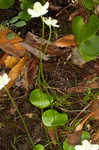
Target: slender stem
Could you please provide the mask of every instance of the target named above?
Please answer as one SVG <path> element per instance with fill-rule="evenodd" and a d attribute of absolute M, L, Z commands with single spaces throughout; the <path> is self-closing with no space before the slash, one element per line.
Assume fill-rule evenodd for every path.
<path fill-rule="evenodd" d="M 4 88 L 8 95 L 10 99 L 18 114 L 24 126 L 26 132 L 29 140 L 32 146 L 33 148 L 34 146 L 34 144 L 31 137 L 26 124 L 17 106 L 15 102 L 8 89 L 6 88 L 8 87 L 4 87 Z"/>
<path fill-rule="evenodd" d="M 55 126 L 54 130 L 56 137 L 57 142 L 60 150 L 62 150 L 62 148 L 60 144 L 59 137 L 58 138 L 57 128 Z"/>
<path fill-rule="evenodd" d="M 44 53 L 45 55 L 47 53 L 48 45 L 51 39 L 52 30 L 51 29 L 51 24 L 49 27 L 49 34 L 48 41 L 45 48 Z"/>
<path fill-rule="evenodd" d="M 43 71 L 42 62 L 41 50 L 42 52 L 42 42 L 44 38 L 44 24 L 43 17 L 41 15 L 42 27 L 42 35 L 41 39 L 40 48 L 39 53 L 40 51 L 39 55 L 40 53 L 40 61 L 39 68 L 38 77 L 39 87 L 41 87 L 41 82 L 40 77 L 41 75 L 44 79 Z"/>

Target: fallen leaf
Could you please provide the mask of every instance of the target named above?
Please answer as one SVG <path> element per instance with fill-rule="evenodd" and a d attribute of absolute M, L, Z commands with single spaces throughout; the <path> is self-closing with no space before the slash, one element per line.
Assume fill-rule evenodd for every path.
<path fill-rule="evenodd" d="M 8 56 L 9 55 L 5 53 L 0 59 L 0 67 L 3 65 L 5 60 Z"/>
<path fill-rule="evenodd" d="M 7 29 L 9 28 L 5 28 L 0 31 L 0 35 L 2 35 L 0 38 L 0 48 L 5 51 L 5 52 L 14 56 L 20 57 L 24 56 L 24 55 L 26 51 L 26 49 L 22 47 L 19 43 L 20 42 L 22 42 L 24 40 L 15 33 L 11 30 Z M 11 37 L 8 36 L 10 35 L 13 34 L 13 36 Z"/>
<path fill-rule="evenodd" d="M 65 47 L 76 46 L 76 44 L 75 40 L 74 35 L 70 34 L 71 35 L 67 35 L 59 39 L 54 42 L 53 41 L 53 46 L 62 47 L 62 48 Z"/>
<path fill-rule="evenodd" d="M 19 60 L 19 58 L 17 57 L 11 56 L 7 56 L 7 57 L 4 61 L 5 66 L 9 68 L 12 68 Z"/>
<path fill-rule="evenodd" d="M 29 57 L 25 56 L 11 69 L 11 70 L 8 75 L 11 80 L 10 81 L 7 86 L 8 89 L 11 88 L 11 87 L 16 79 L 19 75 L 23 69 L 25 64 L 26 64 L 28 58 Z"/>
<path fill-rule="evenodd" d="M 76 127 L 75 131 L 80 131 L 84 128 L 83 127 L 88 119 L 93 116 L 94 113 L 92 112 L 90 113 L 89 113 L 87 117 Z"/>

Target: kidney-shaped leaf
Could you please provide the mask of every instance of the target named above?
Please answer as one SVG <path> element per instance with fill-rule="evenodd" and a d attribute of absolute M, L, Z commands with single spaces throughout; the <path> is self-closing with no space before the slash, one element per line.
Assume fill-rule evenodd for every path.
<path fill-rule="evenodd" d="M 87 61 L 87 62 L 96 58 L 96 56 L 99 56 L 99 36 L 96 36 L 94 35 L 86 41 L 80 44 L 79 49 L 79 51 L 84 60 Z"/>
<path fill-rule="evenodd" d="M 92 15 L 89 17 L 88 24 L 85 24 L 82 17 L 80 16 L 75 17 L 73 20 L 72 25 L 72 29 L 74 33 L 76 41 L 78 45 L 82 43 L 83 42 L 84 42 L 90 38 L 90 37 L 96 33 L 99 28 L 99 19 L 96 15 Z"/>
<path fill-rule="evenodd" d="M 7 9 L 11 7 L 14 3 L 14 0 L 0 0 L 0 9 Z"/>
<path fill-rule="evenodd" d="M 53 97 L 52 96 L 42 92 L 40 89 L 36 89 L 32 91 L 29 98 L 30 102 L 35 106 L 42 109 L 47 107 L 50 106 L 50 105 L 53 101 Z"/>
<path fill-rule="evenodd" d="M 61 126 L 68 122 L 68 118 L 67 114 L 63 113 L 60 113 L 53 109 L 48 109 L 50 110 L 45 111 L 42 116 L 42 120 L 45 126 L 50 127 L 54 127 Z"/>

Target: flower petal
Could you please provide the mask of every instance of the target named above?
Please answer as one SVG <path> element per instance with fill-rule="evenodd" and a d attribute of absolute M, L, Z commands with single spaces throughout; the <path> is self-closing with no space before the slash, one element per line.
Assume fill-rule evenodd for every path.
<path fill-rule="evenodd" d="M 75 148 L 75 150 L 84 150 L 82 146 L 83 145 L 76 145 Z"/>
<path fill-rule="evenodd" d="M 49 6 L 49 2 L 45 2 L 47 3 L 43 6 L 41 7 L 45 10 L 47 10 Z"/>
<path fill-rule="evenodd" d="M 41 3 L 39 2 L 35 2 L 33 8 L 35 11 L 37 8 L 41 9 L 42 7 Z"/>
<path fill-rule="evenodd" d="M 37 17 L 39 17 L 41 15 L 32 9 L 29 9 L 27 10 L 29 14 L 30 14 L 32 18 Z"/>
<path fill-rule="evenodd" d="M 7 77 L 9 76 L 5 73 L 1 76 L 0 77 L 0 89 L 1 89 L 6 85 L 7 85 L 10 80 L 11 79 Z"/>
<path fill-rule="evenodd" d="M 99 149 L 99 145 L 97 144 L 92 144 L 91 146 L 91 150 L 98 150 Z"/>

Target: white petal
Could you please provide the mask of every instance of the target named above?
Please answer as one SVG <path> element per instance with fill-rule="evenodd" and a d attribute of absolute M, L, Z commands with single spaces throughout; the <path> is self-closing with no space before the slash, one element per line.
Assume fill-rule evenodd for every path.
<path fill-rule="evenodd" d="M 84 150 L 82 146 L 83 145 L 76 145 L 75 148 L 75 150 Z"/>
<path fill-rule="evenodd" d="M 92 144 L 91 146 L 91 150 L 98 150 L 99 149 L 99 145 L 95 144 Z"/>
<path fill-rule="evenodd" d="M 56 19 L 52 19 L 52 23 L 55 24 L 57 24 L 58 21 Z"/>
<path fill-rule="evenodd" d="M 38 8 L 40 8 L 41 10 L 42 6 L 40 2 L 35 2 L 33 8 L 34 10 Z"/>
<path fill-rule="evenodd" d="M 11 79 L 7 77 L 9 76 L 5 73 L 4 72 L 3 76 L 0 76 L 0 89 L 1 89 L 6 85 L 7 85 L 10 80 Z"/>
<path fill-rule="evenodd" d="M 40 11 L 42 15 L 44 15 L 48 12 L 49 2 L 48 2 L 43 6 L 42 7 Z"/>
<path fill-rule="evenodd" d="M 51 25 L 54 27 L 59 27 L 59 25 Z"/>
<path fill-rule="evenodd" d="M 42 16 L 46 14 L 48 11 L 49 10 L 44 10 L 42 9 L 41 8 L 40 13 Z"/>
<path fill-rule="evenodd" d="M 30 14 L 32 18 L 37 17 L 39 17 L 41 15 L 32 9 L 29 9 L 27 10 L 29 14 Z"/>
<path fill-rule="evenodd" d="M 91 145 L 89 141 L 85 140 L 81 142 L 83 143 L 81 144 L 88 146 L 86 145 Z"/>
<path fill-rule="evenodd" d="M 47 10 L 49 6 L 49 2 L 45 2 L 47 3 L 43 6 L 41 7 L 45 10 Z"/>

